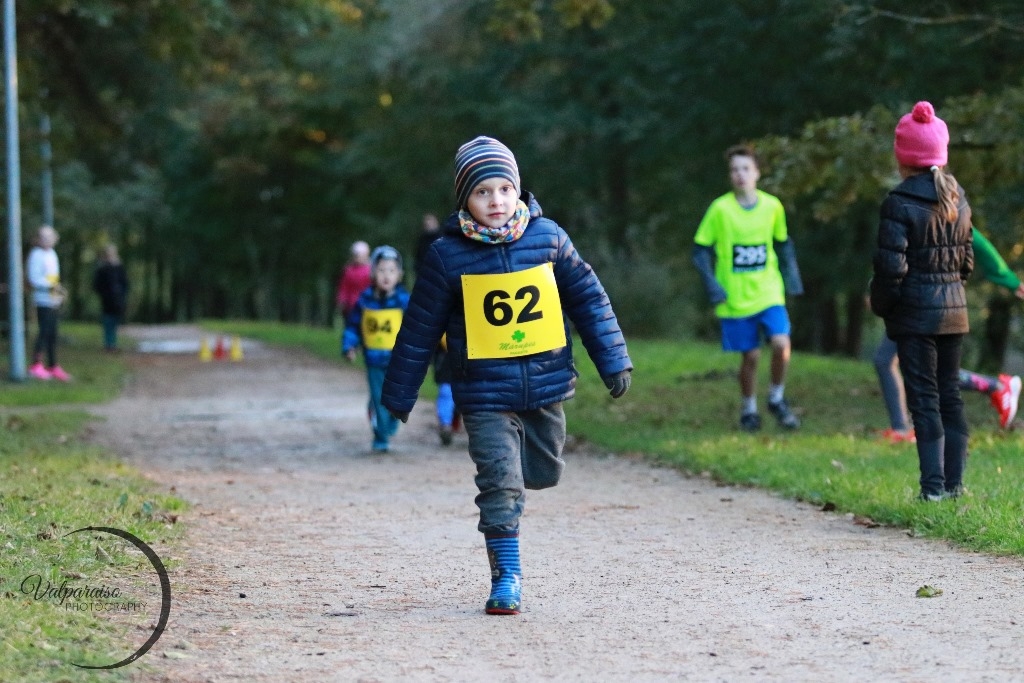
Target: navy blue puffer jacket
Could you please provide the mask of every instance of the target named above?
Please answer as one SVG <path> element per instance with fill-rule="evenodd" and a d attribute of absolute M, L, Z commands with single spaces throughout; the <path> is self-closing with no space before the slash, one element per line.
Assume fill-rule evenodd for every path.
<path fill-rule="evenodd" d="M 551 262 L 563 311 L 572 322 L 603 379 L 633 368 L 609 298 L 591 267 L 579 256 L 565 231 L 554 222 L 541 216 L 540 206 L 528 195 L 531 219 L 520 239 L 505 243 L 485 243 L 462 236 L 456 213 L 443 224 L 444 236 L 432 243 L 426 253 L 392 355 L 383 388 L 382 403 L 393 412 L 411 412 L 439 339 L 446 333 L 452 371 L 452 391 L 457 407 L 463 412 L 530 410 L 572 398 L 578 374 L 573 363 L 572 338 L 565 320 L 567 345 L 555 350 L 507 359 L 468 359 L 461 276 L 516 272 Z"/>
<path fill-rule="evenodd" d="M 973 270 L 974 260 L 972 244 L 971 213 L 963 188 L 959 188 L 960 198 L 958 219 L 952 223 L 937 214 L 938 199 L 932 174 L 927 172 L 908 177 L 888 194 L 881 207 L 877 247 L 873 258 L 874 274 L 871 284 L 871 306 L 874 313 L 885 319 L 887 336 L 965 334 L 969 328 L 965 282 Z"/>

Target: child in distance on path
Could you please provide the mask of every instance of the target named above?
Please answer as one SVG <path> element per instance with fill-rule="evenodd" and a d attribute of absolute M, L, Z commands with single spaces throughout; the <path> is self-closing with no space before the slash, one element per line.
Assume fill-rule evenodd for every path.
<path fill-rule="evenodd" d="M 620 398 L 629 389 L 632 365 L 609 299 L 592 268 L 579 256 L 563 228 L 543 216 L 532 195 L 522 190 L 518 168 L 512 152 L 496 139 L 480 136 L 460 147 L 455 158 L 456 212 L 445 221 L 442 238 L 432 243 L 426 252 L 385 380 L 382 402 L 403 422 L 413 407 L 439 340 L 446 332 L 454 398 L 468 437 L 470 455 L 476 465 L 477 503 L 480 513 L 478 528 L 484 535 L 492 575 L 491 592 L 484 609 L 489 614 L 518 614 L 521 608 L 520 520 L 527 490 L 556 486 L 565 464 L 561 457 L 566 431 L 562 402 L 573 397 L 576 379 L 568 320 L 573 323 L 613 398 Z"/>
<path fill-rule="evenodd" d="M 371 284 L 370 253 L 369 244 L 364 241 L 360 240 L 353 243 L 350 248 L 350 257 L 339 278 L 336 295 L 336 306 L 343 319 L 348 316 L 362 292 Z"/>
<path fill-rule="evenodd" d="M 381 394 L 384 378 L 398 331 L 409 302 L 409 295 L 402 283 L 402 258 L 397 250 L 387 245 L 375 248 L 370 257 L 372 284 L 364 290 L 348 314 L 342 344 L 342 353 L 351 361 L 355 360 L 357 347 L 363 348 L 370 394 L 369 409 L 374 435 L 372 446 L 374 452 L 388 452 L 390 438 L 397 431 L 398 422 L 381 403 Z"/>
<path fill-rule="evenodd" d="M 38 332 L 33 351 L 33 362 L 28 372 L 31 377 L 41 380 L 55 379 L 66 382 L 71 381 L 71 376 L 57 363 L 56 352 L 58 333 L 59 309 L 66 294 L 61 286 L 59 260 L 54 248 L 59 240 L 59 235 L 52 226 L 42 225 L 38 232 L 36 245 L 29 253 L 26 264 L 26 277 L 31 287 L 33 302 L 36 308 L 38 324 Z"/>
<path fill-rule="evenodd" d="M 969 328 L 965 284 L 974 267 L 970 208 L 963 189 L 945 168 L 948 158 L 949 131 L 929 102 L 919 102 L 899 122 L 895 131 L 894 152 L 903 181 L 888 194 L 882 205 L 870 292 L 871 310 L 885 320 L 887 336 L 895 342 L 915 430 L 920 472 L 920 500 L 935 501 L 960 495 L 968 445 L 968 429 L 959 388 L 959 376 L 962 341 Z"/>

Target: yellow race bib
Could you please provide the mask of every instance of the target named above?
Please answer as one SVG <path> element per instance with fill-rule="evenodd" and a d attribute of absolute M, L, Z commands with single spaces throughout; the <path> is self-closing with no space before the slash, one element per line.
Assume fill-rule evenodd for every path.
<path fill-rule="evenodd" d="M 369 350 L 389 350 L 393 349 L 403 316 L 403 311 L 399 308 L 391 308 L 389 309 L 364 309 L 362 318 L 361 329 L 364 347 Z"/>
<path fill-rule="evenodd" d="M 553 264 L 547 263 L 525 270 L 511 273 L 462 276 L 468 359 L 509 358 L 543 352 L 563 347 L 567 344 L 559 295 L 553 272 Z"/>

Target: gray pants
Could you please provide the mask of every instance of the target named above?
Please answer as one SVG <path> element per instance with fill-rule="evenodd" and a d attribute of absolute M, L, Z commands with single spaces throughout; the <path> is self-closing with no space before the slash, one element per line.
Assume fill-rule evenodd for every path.
<path fill-rule="evenodd" d="M 566 424 L 561 402 L 530 411 L 514 412 L 478 412 L 462 415 L 469 442 L 469 453 L 477 468 L 476 482 L 479 492 L 475 501 L 480 510 L 479 530 L 486 534 L 518 531 L 520 518 L 525 502 L 525 489 L 541 489 L 555 486 L 559 480 L 565 464 L 561 457 L 566 435 Z"/>

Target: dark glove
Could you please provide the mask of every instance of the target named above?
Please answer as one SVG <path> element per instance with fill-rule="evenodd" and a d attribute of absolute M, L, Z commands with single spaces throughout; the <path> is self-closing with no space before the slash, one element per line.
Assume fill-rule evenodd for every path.
<path fill-rule="evenodd" d="M 710 303 L 716 305 L 726 301 L 727 295 L 724 289 L 714 276 L 714 252 L 712 248 L 700 245 L 695 245 L 692 255 L 692 259 L 704 284 Z"/>
<path fill-rule="evenodd" d="M 409 412 L 399 411 L 388 409 L 391 415 L 395 418 L 399 420 L 403 423 L 407 423 L 409 418 L 410 414 Z"/>
<path fill-rule="evenodd" d="M 610 395 L 616 399 L 624 395 L 629 389 L 631 382 L 631 371 L 627 370 L 603 379 L 606 386 L 610 391 Z"/>

